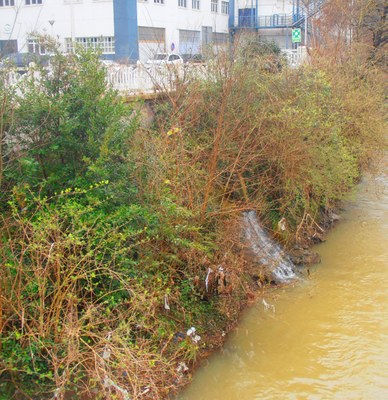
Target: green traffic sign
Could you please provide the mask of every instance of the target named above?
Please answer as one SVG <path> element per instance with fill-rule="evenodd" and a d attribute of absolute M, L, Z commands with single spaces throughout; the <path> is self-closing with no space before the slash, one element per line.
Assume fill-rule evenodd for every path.
<path fill-rule="evenodd" d="M 301 41 L 301 29 L 299 28 L 295 28 L 297 29 L 292 29 L 292 42 L 295 43 L 300 43 Z"/>

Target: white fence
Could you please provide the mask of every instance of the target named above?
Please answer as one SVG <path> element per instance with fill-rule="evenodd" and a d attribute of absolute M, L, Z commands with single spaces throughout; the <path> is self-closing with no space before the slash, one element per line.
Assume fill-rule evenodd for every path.
<path fill-rule="evenodd" d="M 113 88 L 127 94 L 150 93 L 168 90 L 172 90 L 177 79 L 189 79 L 194 76 L 205 76 L 209 66 L 203 64 L 165 65 L 124 65 L 114 64 L 107 67 L 107 82 L 111 84 Z M 296 68 L 306 61 L 307 57 L 307 52 L 305 46 L 300 46 L 296 49 L 283 49 L 281 53 L 285 56 L 288 65 L 292 68 Z"/>
<path fill-rule="evenodd" d="M 107 67 L 107 81 L 115 89 L 128 95 L 143 93 L 155 93 L 173 90 L 178 80 L 184 81 L 194 77 L 205 76 L 207 66 L 203 64 L 152 65 L 124 65 L 114 64 Z"/>
<path fill-rule="evenodd" d="M 285 57 L 287 61 L 287 64 L 292 68 L 296 68 L 303 64 L 307 59 L 307 51 L 305 46 L 298 46 L 298 48 L 296 49 L 282 49 L 281 52 Z"/>
<path fill-rule="evenodd" d="M 113 64 L 107 66 L 107 83 L 120 92 L 128 96 L 142 94 L 148 94 L 169 91 L 173 90 L 178 79 L 182 81 L 188 80 L 194 77 L 205 77 L 211 66 L 204 64 L 152 65 L 127 65 Z M 282 54 L 286 57 L 289 66 L 293 68 L 297 67 L 303 63 L 306 59 L 307 53 L 304 47 L 300 47 L 296 50 L 282 50 Z M 7 84 L 13 85 L 28 77 L 32 72 L 38 80 L 37 72 L 29 71 L 23 75 L 16 72 L 10 72 L 7 77 Z"/>
<path fill-rule="evenodd" d="M 145 93 L 163 91 L 172 89 L 177 78 L 182 76 L 183 68 L 179 65 L 154 66 L 134 65 L 123 65 L 115 64 L 107 67 L 107 82 L 111 84 L 113 88 L 121 92 L 126 92 L 126 94 L 136 94 L 140 92 Z"/>
<path fill-rule="evenodd" d="M 135 65 L 127 65 L 113 64 L 106 67 L 106 81 L 115 89 L 129 95 L 133 94 L 159 92 L 173 89 L 178 78 L 185 79 L 186 68 L 182 65 L 151 66 Z M 33 76 L 37 83 L 40 79 L 40 73 L 36 68 L 11 69 L 8 73 L 4 74 L 5 84 L 11 86 L 16 86 L 21 83 L 26 81 Z"/>

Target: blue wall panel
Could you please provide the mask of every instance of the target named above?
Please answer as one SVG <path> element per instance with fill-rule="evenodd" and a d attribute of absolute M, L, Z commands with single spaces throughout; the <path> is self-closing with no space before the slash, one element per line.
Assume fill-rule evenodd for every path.
<path fill-rule="evenodd" d="M 233 28 L 235 25 L 235 20 L 234 22 L 235 16 L 235 5 L 234 0 L 229 0 L 229 18 L 228 22 L 229 24 L 229 28 Z"/>
<path fill-rule="evenodd" d="M 139 59 L 138 32 L 137 9 L 137 0 L 113 0 L 114 14 L 114 23 L 115 45 L 116 60 L 124 60 L 135 61 Z"/>

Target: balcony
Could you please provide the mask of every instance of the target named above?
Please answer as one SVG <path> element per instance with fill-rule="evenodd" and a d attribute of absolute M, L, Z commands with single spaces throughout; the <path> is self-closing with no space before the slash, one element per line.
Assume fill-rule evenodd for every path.
<path fill-rule="evenodd" d="M 293 15 L 289 14 L 276 14 L 265 16 L 257 16 L 254 8 L 247 8 L 243 9 L 238 9 L 238 16 L 235 17 L 234 24 L 233 28 L 252 28 L 256 29 L 271 28 L 284 28 L 293 26 L 293 24 L 297 17 Z"/>
<path fill-rule="evenodd" d="M 305 23 L 305 17 L 310 18 L 317 14 L 325 4 L 327 0 L 310 0 L 307 6 L 305 6 L 298 0 L 294 0 L 292 8 L 288 14 L 258 15 L 258 10 L 254 7 L 236 8 L 232 13 L 230 23 L 231 24 L 230 28 L 235 29 L 266 29 L 277 28 L 300 27 Z"/>

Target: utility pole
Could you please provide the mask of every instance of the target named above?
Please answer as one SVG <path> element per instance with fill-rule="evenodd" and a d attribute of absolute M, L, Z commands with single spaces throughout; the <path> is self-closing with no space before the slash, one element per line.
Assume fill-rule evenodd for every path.
<path fill-rule="evenodd" d="M 74 13 L 73 0 L 70 0 L 70 4 L 71 22 L 71 39 L 73 51 L 74 51 L 74 24 Z"/>
<path fill-rule="evenodd" d="M 307 50 L 307 43 L 308 39 L 307 41 L 308 33 L 308 12 L 307 5 L 305 5 L 305 38 L 304 42 L 305 42 L 304 44 Z"/>

